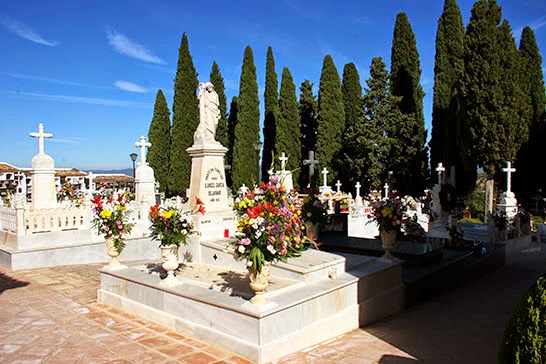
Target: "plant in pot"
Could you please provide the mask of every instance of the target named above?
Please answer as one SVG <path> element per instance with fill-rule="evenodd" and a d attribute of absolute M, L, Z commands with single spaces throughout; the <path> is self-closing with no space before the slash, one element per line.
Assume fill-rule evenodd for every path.
<path fill-rule="evenodd" d="M 124 237 L 130 234 L 133 224 L 128 222 L 128 217 L 129 213 L 127 207 L 130 202 L 124 194 L 114 195 L 116 194 L 104 195 L 99 194 L 92 199 L 93 225 L 96 228 L 99 235 L 104 235 L 108 254 L 111 258 L 110 263 L 103 268 L 112 270 L 126 268 L 117 259 L 125 247 Z"/>
<path fill-rule="evenodd" d="M 204 206 L 201 200 L 197 198 L 194 210 L 184 209 L 175 202 L 170 200 L 155 205 L 150 208 L 149 218 L 151 223 L 150 228 L 152 240 L 157 240 L 161 243 L 159 246 L 163 263 L 162 266 L 168 274 L 159 284 L 170 287 L 181 284 L 181 282 L 175 277 L 174 272 L 179 267 L 178 258 L 178 250 L 181 244 L 187 246 L 187 240 L 189 236 L 199 234 L 194 228 L 193 220 L 193 216 L 198 213 L 205 214 Z"/>
<path fill-rule="evenodd" d="M 237 241 L 230 242 L 238 259 L 245 259 L 249 275 L 250 285 L 256 295 L 250 299 L 250 303 L 258 305 L 268 303 L 263 293 L 267 287 L 271 265 L 278 261 L 285 261 L 289 258 L 300 256 L 302 252 L 308 248 L 310 241 L 305 234 L 305 230 L 301 217 L 302 211 L 298 206 L 298 196 L 295 190 L 287 191 L 277 177 L 271 176 L 267 183 L 262 182 L 252 190 L 240 190 L 235 200 L 233 208 L 238 219 L 237 226 Z"/>
<path fill-rule="evenodd" d="M 372 214 L 369 218 L 375 221 L 378 225 L 382 243 L 385 253 L 381 258 L 391 261 L 395 259 L 391 252 L 394 248 L 394 244 L 404 222 L 404 212 L 406 211 L 406 207 L 403 201 L 398 197 L 393 198 L 384 198 L 377 200 L 373 203 Z"/>

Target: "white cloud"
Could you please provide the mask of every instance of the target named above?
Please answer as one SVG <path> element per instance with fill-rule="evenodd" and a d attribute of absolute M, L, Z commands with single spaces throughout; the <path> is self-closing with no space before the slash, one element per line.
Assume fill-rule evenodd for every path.
<path fill-rule="evenodd" d="M 160 58 L 152 54 L 150 50 L 139 44 L 129 39 L 125 36 L 110 29 L 106 29 L 107 35 L 110 44 L 117 52 L 142 61 L 145 62 L 157 64 L 166 64 L 166 62 Z"/>
<path fill-rule="evenodd" d="M 22 38 L 40 44 L 53 47 L 59 43 L 56 41 L 49 41 L 45 39 L 31 29 L 31 28 L 24 24 L 8 17 L 5 17 L 0 20 L 0 24 L 1 24 L 9 31 L 17 35 Z"/>
<path fill-rule="evenodd" d="M 66 144 L 79 144 L 79 141 L 71 139 L 66 139 L 52 138 L 48 141 L 59 143 Z"/>
<path fill-rule="evenodd" d="M 539 29 L 546 25 L 546 16 L 543 16 L 526 25 L 527 26 L 529 26 L 532 30 L 536 32 Z M 521 36 L 522 31 L 524 27 L 520 27 L 520 28 L 515 29 L 513 33 L 516 38 Z"/>
<path fill-rule="evenodd" d="M 48 94 L 43 93 L 21 92 L 11 92 L 11 93 L 19 96 L 30 97 L 53 101 L 75 103 L 79 103 L 88 104 L 109 106 L 126 107 L 143 107 L 148 108 L 151 106 L 146 103 L 137 102 L 122 100 L 95 98 L 66 95 Z"/>
<path fill-rule="evenodd" d="M 18 73 L 16 72 L 0 72 L 0 75 L 21 79 L 39 81 L 55 84 L 80 87 L 86 87 L 102 89 L 114 89 L 110 86 L 103 86 L 87 84 L 76 82 L 46 77 L 34 75 Z"/>
<path fill-rule="evenodd" d="M 126 81 L 121 80 L 117 80 L 114 84 L 117 88 L 128 91 L 138 93 L 145 93 L 149 91 L 145 88 L 136 84 Z"/>

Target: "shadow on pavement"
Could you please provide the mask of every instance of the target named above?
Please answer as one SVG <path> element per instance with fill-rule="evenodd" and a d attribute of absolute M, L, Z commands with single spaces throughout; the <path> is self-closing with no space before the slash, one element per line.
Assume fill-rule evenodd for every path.
<path fill-rule="evenodd" d="M 2 272 L 0 272 L 0 294 L 9 289 L 13 289 L 22 287 L 26 286 L 30 283 L 29 282 L 21 281 L 13 278 L 7 275 Z"/>

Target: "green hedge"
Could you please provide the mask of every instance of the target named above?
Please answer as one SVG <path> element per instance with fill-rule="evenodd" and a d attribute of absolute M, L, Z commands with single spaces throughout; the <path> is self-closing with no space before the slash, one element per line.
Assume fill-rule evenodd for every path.
<path fill-rule="evenodd" d="M 504 364 L 537 364 L 546 363 L 546 274 L 544 274 L 532 285 L 516 308 L 512 316 L 507 325 L 499 353 L 499 363 Z"/>

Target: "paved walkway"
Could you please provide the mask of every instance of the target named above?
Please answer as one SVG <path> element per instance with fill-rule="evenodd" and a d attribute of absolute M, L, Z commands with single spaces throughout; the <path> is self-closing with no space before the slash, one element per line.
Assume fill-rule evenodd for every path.
<path fill-rule="evenodd" d="M 0 363 L 237 363 L 250 363 L 237 355 L 166 329 L 116 309 L 96 303 L 96 291 L 99 285 L 98 265 L 72 266 L 13 272 L 0 269 Z M 281 359 L 277 363 L 383 363 L 496 363 L 496 356 L 506 321 L 525 290 L 542 273 L 546 271 L 546 244 L 512 243 L 507 247 L 507 264 L 502 268 L 454 290 L 435 297 L 394 317 L 354 331 Z"/>

